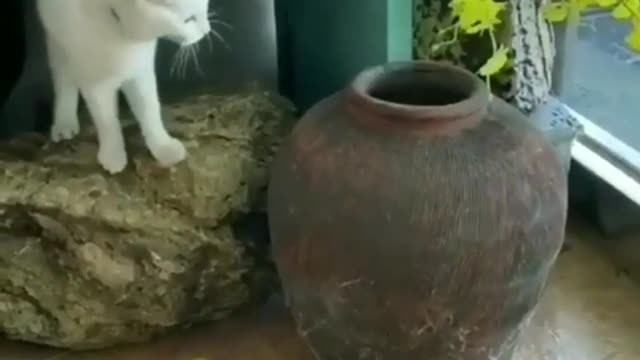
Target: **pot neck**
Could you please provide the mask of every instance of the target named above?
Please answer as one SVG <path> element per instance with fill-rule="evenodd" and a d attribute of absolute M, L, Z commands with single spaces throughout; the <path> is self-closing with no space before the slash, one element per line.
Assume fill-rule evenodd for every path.
<path fill-rule="evenodd" d="M 466 128 L 473 127 L 487 115 L 490 94 L 486 84 L 470 72 L 452 65 L 423 61 L 414 62 L 397 62 L 368 69 L 359 74 L 348 89 L 347 100 L 356 120 L 367 125 L 389 128 L 420 130 L 435 134 L 450 134 Z"/>

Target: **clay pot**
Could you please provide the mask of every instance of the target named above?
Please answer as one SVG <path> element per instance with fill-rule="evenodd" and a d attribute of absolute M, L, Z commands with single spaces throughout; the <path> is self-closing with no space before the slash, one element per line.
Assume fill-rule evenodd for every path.
<path fill-rule="evenodd" d="M 430 62 L 393 63 L 363 71 L 347 89 L 317 104 L 303 117 L 275 161 L 269 195 L 269 213 L 274 256 L 300 332 L 319 359 L 380 360 L 510 359 L 522 328 L 537 304 L 563 241 L 567 206 L 567 176 L 550 144 L 515 110 L 501 100 L 490 101 L 486 85 L 474 75 L 456 67 Z"/>

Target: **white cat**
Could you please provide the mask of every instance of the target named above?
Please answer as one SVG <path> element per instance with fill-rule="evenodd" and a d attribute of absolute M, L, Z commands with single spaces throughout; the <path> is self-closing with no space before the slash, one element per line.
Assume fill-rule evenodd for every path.
<path fill-rule="evenodd" d="M 183 160 L 187 154 L 184 145 L 168 133 L 162 122 L 154 64 L 157 42 L 162 37 L 170 38 L 183 46 L 193 45 L 208 35 L 211 30 L 208 16 L 209 0 L 38 0 L 38 11 L 46 32 L 48 54 L 55 92 L 54 117 L 50 136 L 54 142 L 72 138 L 79 132 L 77 109 L 80 94 L 85 101 L 95 124 L 99 143 L 98 160 L 104 169 L 111 173 L 118 173 L 126 167 L 127 157 L 117 106 L 117 91 L 122 90 L 139 124 L 147 146 L 154 157 L 162 166 L 170 166 Z"/>

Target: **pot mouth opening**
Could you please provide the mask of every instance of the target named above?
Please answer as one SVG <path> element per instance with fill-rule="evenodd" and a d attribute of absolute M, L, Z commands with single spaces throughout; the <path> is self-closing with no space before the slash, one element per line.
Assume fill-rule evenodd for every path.
<path fill-rule="evenodd" d="M 366 94 L 376 99 L 401 105 L 420 106 L 444 106 L 459 103 L 471 97 L 474 91 L 473 82 L 465 76 L 461 76 L 457 73 L 431 69 L 401 69 L 382 76 L 372 82 Z"/>
<path fill-rule="evenodd" d="M 489 91 L 483 81 L 467 70 L 455 66 L 442 63 L 427 61 L 410 61 L 408 62 L 397 62 L 368 69 L 362 72 L 353 82 L 352 89 L 356 96 L 367 103 L 381 109 L 394 109 L 406 111 L 421 112 L 436 116 L 452 117 L 469 115 L 476 112 L 483 112 L 489 104 Z"/>

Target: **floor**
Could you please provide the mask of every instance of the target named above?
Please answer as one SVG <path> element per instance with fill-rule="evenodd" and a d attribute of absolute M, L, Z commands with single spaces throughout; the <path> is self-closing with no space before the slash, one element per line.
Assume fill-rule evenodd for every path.
<path fill-rule="evenodd" d="M 569 226 L 568 237 L 571 241 L 571 248 L 562 254 L 558 262 L 547 293 L 526 333 L 517 360 L 625 360 L 640 359 L 640 286 L 629 278 L 629 267 L 618 268 L 598 250 L 604 242 L 593 230 L 580 221 L 574 220 Z M 201 328 L 167 337 L 149 345 L 96 353 L 68 353 L 58 350 L 40 349 L 9 342 L 0 342 L 0 360 L 227 360 L 313 360 L 295 335 L 291 322 L 279 301 L 275 300 L 263 308 L 240 318 L 207 328 Z M 640 246 L 632 244 L 627 238 L 613 253 L 628 251 L 640 254 Z"/>

